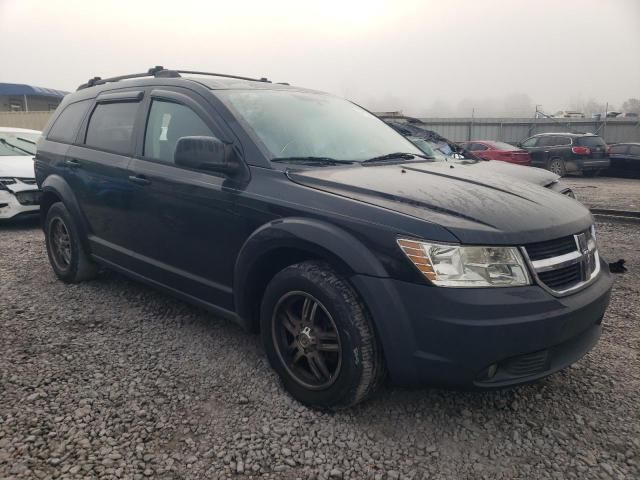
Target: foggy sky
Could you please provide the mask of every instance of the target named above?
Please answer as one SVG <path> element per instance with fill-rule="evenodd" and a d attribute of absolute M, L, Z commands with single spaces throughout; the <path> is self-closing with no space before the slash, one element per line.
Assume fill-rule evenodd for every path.
<path fill-rule="evenodd" d="M 0 43 L 3 54 L 0 64 L 0 82 L 14 82 L 72 91 L 89 78 L 143 71 L 154 65 L 262 77 L 326 91 L 354 100 L 373 110 L 402 110 L 414 115 L 458 113 L 482 115 L 493 109 L 528 110 L 538 104 L 549 113 L 594 99 L 618 106 L 629 97 L 640 97 L 640 0 L 535 0 L 402 1 L 362 0 L 283 1 L 107 0 L 0 0 Z"/>

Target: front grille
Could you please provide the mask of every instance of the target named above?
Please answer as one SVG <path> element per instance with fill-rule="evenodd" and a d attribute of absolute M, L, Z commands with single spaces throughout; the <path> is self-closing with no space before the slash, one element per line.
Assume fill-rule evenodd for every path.
<path fill-rule="evenodd" d="M 585 285 L 594 279 L 599 271 L 599 259 L 595 239 L 590 229 L 573 235 L 562 237 L 558 239 L 525 245 L 524 249 L 539 283 L 556 295 L 564 295 Z"/>
<path fill-rule="evenodd" d="M 526 245 L 526 249 L 530 259 L 533 261 L 551 258 L 569 253 L 577 250 L 575 239 L 573 235 L 557 239 L 541 242 Z"/>
<path fill-rule="evenodd" d="M 539 279 L 546 285 L 552 289 L 560 291 L 569 288 L 580 281 L 580 266 L 576 263 L 566 267 L 539 273 L 538 274 Z"/>

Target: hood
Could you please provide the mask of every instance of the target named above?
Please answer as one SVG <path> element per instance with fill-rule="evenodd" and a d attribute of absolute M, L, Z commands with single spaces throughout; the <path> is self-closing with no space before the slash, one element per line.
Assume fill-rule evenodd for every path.
<path fill-rule="evenodd" d="M 0 156 L 0 177 L 23 178 L 35 178 L 33 157 L 27 156 Z"/>
<path fill-rule="evenodd" d="M 448 230 L 463 243 L 474 244 L 516 245 L 558 238 L 587 229 L 592 223 L 591 213 L 579 202 L 538 185 L 515 179 L 510 175 L 498 173 L 493 167 L 487 169 L 484 161 L 468 165 L 446 162 L 414 162 L 403 164 L 343 167 L 288 171 L 289 178 L 296 183 L 360 201 L 440 225 Z"/>
<path fill-rule="evenodd" d="M 546 186 L 558 181 L 560 176 L 544 169 L 526 166 L 511 164 L 506 162 L 490 160 L 491 161 L 482 161 L 461 165 L 470 169 L 475 172 L 480 169 L 502 175 L 507 175 L 521 181 L 531 182 L 537 185 Z"/>

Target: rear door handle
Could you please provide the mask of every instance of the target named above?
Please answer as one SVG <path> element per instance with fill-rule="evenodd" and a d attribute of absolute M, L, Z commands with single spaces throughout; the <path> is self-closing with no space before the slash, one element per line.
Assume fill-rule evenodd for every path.
<path fill-rule="evenodd" d="M 151 181 L 143 175 L 139 174 L 137 175 L 133 175 L 128 177 L 128 178 L 130 182 L 135 183 L 139 185 L 147 185 L 151 184 Z"/>
<path fill-rule="evenodd" d="M 81 163 L 76 159 L 67 159 L 66 161 L 65 159 L 65 164 L 69 167 L 73 168 L 77 168 L 81 167 Z"/>

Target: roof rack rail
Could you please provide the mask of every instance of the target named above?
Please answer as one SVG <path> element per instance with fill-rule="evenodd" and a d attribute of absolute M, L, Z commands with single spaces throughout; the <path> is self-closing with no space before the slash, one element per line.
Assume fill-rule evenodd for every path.
<path fill-rule="evenodd" d="M 195 75 L 204 75 L 235 79 L 251 81 L 271 83 L 272 82 L 265 77 L 258 78 L 260 79 L 241 76 L 226 74 L 215 73 L 198 71 L 180 70 L 172 70 L 180 74 Z"/>
<path fill-rule="evenodd" d="M 103 84 L 117 82 L 122 80 L 147 77 L 166 78 L 176 78 L 181 77 L 181 74 L 202 75 L 206 75 L 243 80 L 272 83 L 267 78 L 263 77 L 258 79 L 247 77 L 225 74 L 205 72 L 184 70 L 180 70 L 166 69 L 162 66 L 156 66 L 149 69 L 144 73 L 138 73 L 106 78 L 96 77 L 91 78 L 85 83 L 80 85 L 76 90 L 80 90 Z"/>

